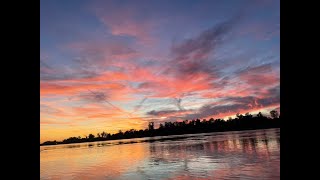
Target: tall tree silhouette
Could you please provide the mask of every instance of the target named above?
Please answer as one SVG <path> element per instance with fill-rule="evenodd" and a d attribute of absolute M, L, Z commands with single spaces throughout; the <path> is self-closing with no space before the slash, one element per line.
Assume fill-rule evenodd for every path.
<path fill-rule="evenodd" d="M 88 137 L 90 140 L 94 139 L 96 137 L 92 134 L 89 134 Z"/>
<path fill-rule="evenodd" d="M 150 131 L 154 130 L 154 122 L 149 122 L 148 127 L 149 131 Z"/>
<path fill-rule="evenodd" d="M 257 117 L 261 118 L 264 117 L 262 113 L 260 111 L 257 115 Z"/>
<path fill-rule="evenodd" d="M 270 114 L 273 119 L 274 117 L 274 119 L 279 117 L 279 115 L 278 111 L 274 110 L 270 111 Z"/>

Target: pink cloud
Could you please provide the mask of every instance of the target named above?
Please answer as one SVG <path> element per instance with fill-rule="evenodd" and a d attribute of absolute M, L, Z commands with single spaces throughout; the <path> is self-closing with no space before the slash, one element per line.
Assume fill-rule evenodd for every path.
<path fill-rule="evenodd" d="M 156 23 L 150 20 L 148 20 L 144 17 L 143 19 L 140 14 L 139 16 L 140 11 L 139 11 L 133 7 L 119 7 L 113 8 L 114 4 L 110 3 L 101 3 L 97 4 L 92 8 L 95 13 L 101 22 L 106 25 L 112 35 L 119 36 L 130 36 L 136 38 L 143 43 L 150 44 L 154 43 L 155 39 L 151 34 L 152 29 L 156 26 Z M 107 6 L 108 10 L 101 8 L 101 6 Z"/>
<path fill-rule="evenodd" d="M 273 72 L 268 72 L 270 73 L 251 73 L 241 74 L 239 77 L 241 80 L 252 86 L 256 87 L 273 86 L 279 83 L 279 78 L 278 74 L 277 74 Z"/>
<path fill-rule="evenodd" d="M 126 44 L 118 42 L 112 42 L 114 41 L 106 42 L 93 41 L 91 42 L 74 42 L 63 46 L 63 48 L 67 48 L 73 51 L 78 52 L 83 55 L 86 56 L 92 60 L 93 57 L 98 56 L 99 56 L 98 62 L 96 59 L 95 63 L 101 63 L 101 65 L 108 65 L 109 62 L 120 60 L 126 60 L 134 58 L 141 56 L 138 52 L 131 48 Z"/>

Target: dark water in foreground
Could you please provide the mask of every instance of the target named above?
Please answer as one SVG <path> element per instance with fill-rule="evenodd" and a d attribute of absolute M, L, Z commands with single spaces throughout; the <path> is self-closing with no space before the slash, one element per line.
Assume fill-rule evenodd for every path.
<path fill-rule="evenodd" d="M 199 180 L 210 179 L 280 179 L 280 129 L 269 129 L 265 130 L 260 130 L 221 132 L 198 134 L 171 136 L 152 138 L 144 138 L 87 143 L 63 145 L 49 146 L 40 146 L 40 175 L 41 179 L 95 179 L 138 180 L 151 179 L 160 180 L 164 179 L 169 180 L 195 179 Z"/>

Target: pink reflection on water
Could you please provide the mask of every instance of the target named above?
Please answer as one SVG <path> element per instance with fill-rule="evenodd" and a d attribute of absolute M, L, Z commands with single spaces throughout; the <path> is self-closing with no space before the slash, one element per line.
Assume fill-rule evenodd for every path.
<path fill-rule="evenodd" d="M 45 150 L 40 152 L 41 174 L 41 179 L 149 179 L 197 179 L 201 180 L 206 179 L 279 179 L 280 175 L 280 129 L 271 129 L 269 130 L 263 130 L 234 132 L 214 133 L 195 135 L 182 139 L 163 140 L 152 142 L 153 143 L 135 141 L 139 143 L 129 144 L 123 144 L 102 142 L 94 143 L 91 147 L 87 144 L 62 146 L 58 148 L 49 147 Z M 121 140 L 124 142 L 129 140 Z"/>

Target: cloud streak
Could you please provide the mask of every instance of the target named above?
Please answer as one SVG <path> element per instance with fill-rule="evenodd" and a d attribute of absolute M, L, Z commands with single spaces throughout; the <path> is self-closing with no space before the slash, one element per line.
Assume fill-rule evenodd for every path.
<path fill-rule="evenodd" d="M 232 30 L 239 20 L 239 17 L 235 17 L 228 20 L 217 24 L 201 33 L 197 37 L 185 40 L 179 44 L 174 44 L 171 49 L 171 51 L 173 58 L 170 63 L 170 67 L 168 68 L 167 72 L 171 72 L 178 76 L 183 78 L 188 77 L 194 75 L 198 73 L 212 74 L 213 78 L 216 75 L 214 67 L 214 59 L 210 58 L 211 53 L 212 53 L 228 39 L 229 34 Z"/>

